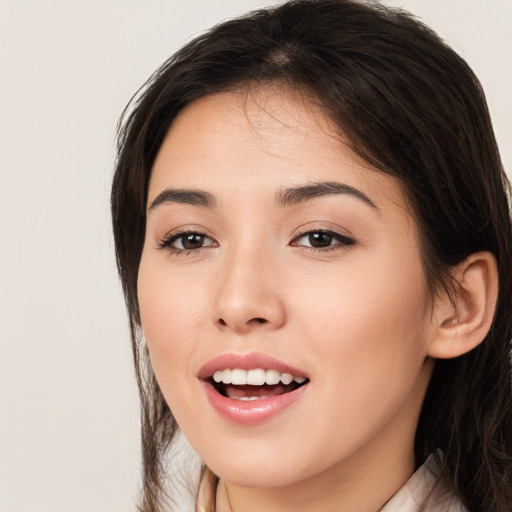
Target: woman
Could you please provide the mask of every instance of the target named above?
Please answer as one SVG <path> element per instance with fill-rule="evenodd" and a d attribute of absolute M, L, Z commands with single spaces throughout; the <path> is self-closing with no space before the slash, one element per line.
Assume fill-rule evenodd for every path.
<path fill-rule="evenodd" d="M 127 111 L 120 131 L 118 160 L 111 198 L 118 264 L 128 308 L 142 407 L 144 470 L 143 511 L 164 510 L 166 499 L 164 458 L 178 425 L 205 464 L 198 495 L 197 511 L 312 510 L 375 511 L 441 510 L 508 511 L 512 500 L 512 460 L 510 376 L 511 228 L 507 198 L 508 183 L 502 169 L 482 89 L 469 67 L 430 30 L 402 12 L 345 0 L 299 0 L 223 23 L 188 44 L 156 72 Z"/>

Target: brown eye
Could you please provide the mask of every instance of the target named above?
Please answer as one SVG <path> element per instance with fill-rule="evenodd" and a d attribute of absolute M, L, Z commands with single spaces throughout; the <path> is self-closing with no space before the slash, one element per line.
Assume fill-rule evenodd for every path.
<path fill-rule="evenodd" d="M 213 246 L 215 243 L 211 238 L 202 233 L 196 232 L 183 232 L 171 236 L 171 237 L 159 243 L 159 247 L 163 249 L 166 248 L 176 253 L 183 251 L 195 251 L 207 247 Z"/>
<path fill-rule="evenodd" d="M 310 231 L 299 236 L 294 239 L 291 245 L 305 247 L 305 248 L 322 250 L 323 249 L 333 249 L 345 247 L 353 245 L 357 242 L 353 239 L 330 230 L 319 230 L 317 231 Z"/>
<path fill-rule="evenodd" d="M 181 243 L 184 249 L 189 250 L 197 249 L 203 246 L 205 238 L 205 236 L 200 234 L 194 233 L 183 235 L 181 238 L 182 242 Z"/>
<path fill-rule="evenodd" d="M 321 248 L 330 246 L 332 243 L 334 238 L 333 238 L 332 234 L 320 232 L 310 233 L 308 236 L 308 241 L 310 246 L 316 248 Z"/>

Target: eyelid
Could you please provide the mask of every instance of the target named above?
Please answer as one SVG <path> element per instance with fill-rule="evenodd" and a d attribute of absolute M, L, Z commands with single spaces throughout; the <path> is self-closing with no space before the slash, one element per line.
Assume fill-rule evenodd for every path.
<path fill-rule="evenodd" d="M 308 234 L 314 232 L 332 233 L 341 237 L 348 239 L 355 239 L 355 237 L 346 229 L 338 225 L 335 225 L 327 221 L 324 222 L 321 221 L 317 222 L 311 222 L 302 225 L 297 228 L 293 234 L 291 238 L 293 239 L 305 234 Z"/>

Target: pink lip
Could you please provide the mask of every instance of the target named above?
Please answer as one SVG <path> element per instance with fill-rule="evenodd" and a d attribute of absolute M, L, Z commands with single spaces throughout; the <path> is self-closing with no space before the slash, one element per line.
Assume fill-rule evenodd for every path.
<path fill-rule="evenodd" d="M 295 376 L 307 376 L 304 372 L 267 355 L 259 353 L 239 354 L 228 353 L 216 357 L 204 365 L 199 372 L 198 376 L 209 403 L 218 414 L 229 422 L 242 425 L 254 425 L 266 422 L 299 400 L 304 394 L 310 384 L 306 384 L 293 391 L 276 396 L 250 401 L 243 401 L 229 398 L 222 395 L 216 390 L 209 380 L 215 371 L 219 370 L 239 368 L 247 370 L 259 368 L 266 369 L 274 369 L 282 373 L 289 373 Z"/>
<path fill-rule="evenodd" d="M 308 387 L 308 383 L 291 392 L 279 396 L 264 398 L 252 401 L 242 401 L 225 397 L 216 391 L 212 384 L 207 381 L 202 381 L 201 383 L 208 399 L 211 405 L 218 414 L 228 421 L 234 423 L 242 425 L 254 425 L 262 423 L 271 419 L 282 411 L 296 402 L 301 398 Z"/>
<path fill-rule="evenodd" d="M 230 353 L 222 354 L 212 359 L 204 365 L 198 373 L 198 377 L 203 380 L 210 378 L 217 370 L 232 369 L 236 368 L 245 370 L 256 369 L 274 369 L 282 373 L 289 373 L 296 377 L 308 377 L 302 370 L 295 368 L 276 359 L 271 356 L 262 353 L 252 352 L 253 353 L 243 354 Z"/>

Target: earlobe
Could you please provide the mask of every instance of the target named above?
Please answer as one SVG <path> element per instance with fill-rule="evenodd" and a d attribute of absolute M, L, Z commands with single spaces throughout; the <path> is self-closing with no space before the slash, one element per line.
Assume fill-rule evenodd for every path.
<path fill-rule="evenodd" d="M 428 347 L 428 356 L 441 359 L 454 358 L 470 351 L 482 342 L 490 329 L 495 311 L 498 293 L 498 272 L 495 256 L 491 253 L 486 251 L 473 254 L 453 269 L 454 285 L 455 290 L 451 297 L 446 293 L 436 301 L 436 307 L 434 331 Z"/>

